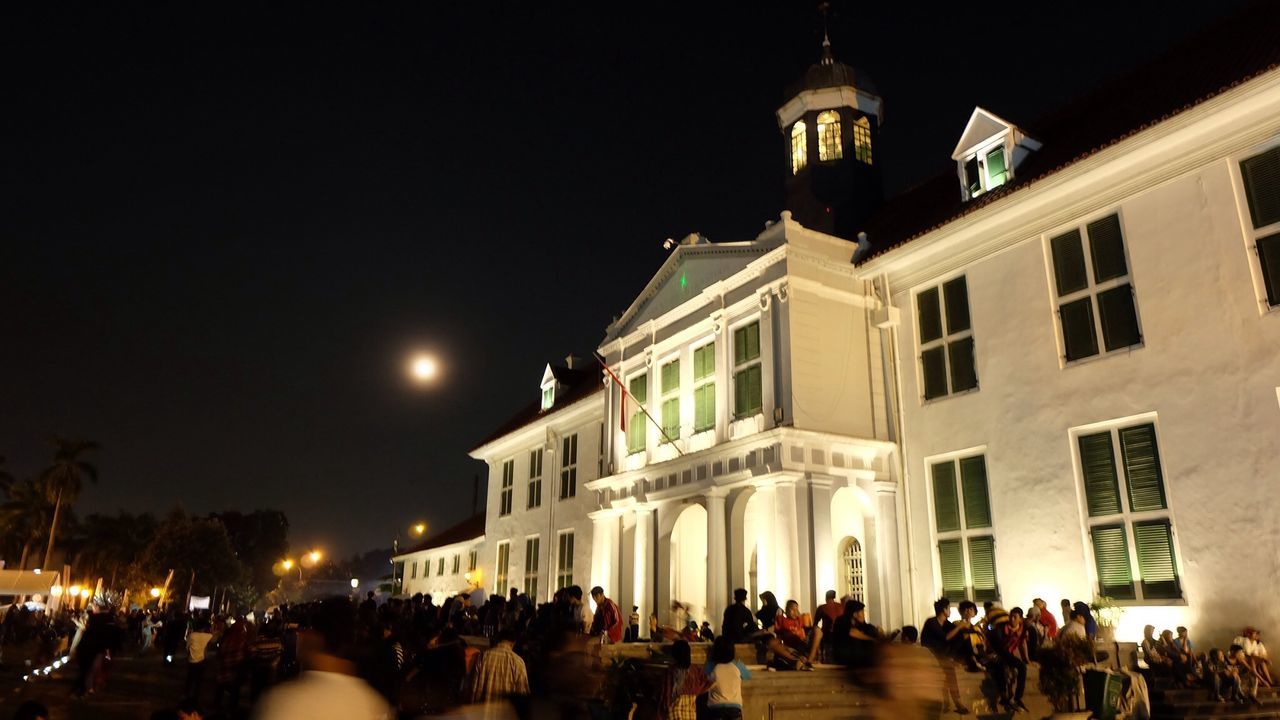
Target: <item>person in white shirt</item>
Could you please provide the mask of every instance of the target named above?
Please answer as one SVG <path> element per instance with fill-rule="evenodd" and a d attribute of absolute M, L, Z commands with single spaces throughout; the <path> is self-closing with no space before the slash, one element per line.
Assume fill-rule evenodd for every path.
<path fill-rule="evenodd" d="M 1058 637 L 1068 637 L 1077 638 L 1087 641 L 1088 638 L 1084 618 L 1080 613 L 1073 613 L 1070 617 L 1070 621 L 1058 632 Z"/>
<path fill-rule="evenodd" d="M 382 696 L 355 674 L 355 665 L 352 659 L 356 640 L 355 609 L 351 602 L 343 597 L 322 602 L 314 617 L 311 628 L 298 636 L 299 654 L 304 670 L 299 679 L 278 686 L 262 697 L 253 716 L 259 720 L 392 720 L 396 715 Z"/>
<path fill-rule="evenodd" d="M 1238 645 L 1243 649 L 1246 656 L 1259 677 L 1268 687 L 1275 684 L 1273 678 L 1267 649 L 1261 640 L 1260 631 L 1252 627 L 1244 627 L 1241 636 L 1236 637 L 1232 644 Z"/>
<path fill-rule="evenodd" d="M 736 659 L 736 647 L 729 637 L 722 635 L 714 641 L 709 659 L 705 667 L 705 674 L 714 683 L 708 693 L 708 710 L 711 717 L 720 720 L 741 720 L 743 700 L 742 691 L 742 682 L 751 679 L 752 675 L 747 667 Z"/>

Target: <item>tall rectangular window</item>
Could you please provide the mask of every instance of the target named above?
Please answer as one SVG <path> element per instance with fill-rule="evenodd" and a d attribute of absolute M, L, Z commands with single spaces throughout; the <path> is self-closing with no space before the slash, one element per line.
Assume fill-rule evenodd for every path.
<path fill-rule="evenodd" d="M 477 569 L 478 563 L 478 552 L 475 550 L 470 550 L 468 558 L 468 572 L 473 572 Z"/>
<path fill-rule="evenodd" d="M 629 454 L 645 451 L 648 426 L 643 404 L 647 402 L 648 377 L 646 372 L 631 379 L 628 388 L 629 404 L 631 413 L 628 419 L 627 435 L 628 449 Z"/>
<path fill-rule="evenodd" d="M 514 480 L 514 459 L 510 459 L 503 462 L 501 487 L 499 498 L 500 502 L 499 515 L 504 516 L 508 515 L 512 512 Z"/>
<path fill-rule="evenodd" d="M 1253 247 L 1259 266 L 1262 282 L 1262 290 L 1268 307 L 1280 307 L 1280 145 L 1267 151 L 1241 161 L 1240 169 L 1251 220 Z"/>
<path fill-rule="evenodd" d="M 573 586 L 573 569 L 574 535 L 572 531 L 561 532 L 558 538 L 557 567 L 557 589 Z"/>
<path fill-rule="evenodd" d="M 1052 238 L 1049 242 L 1053 268 L 1057 310 L 1060 319 L 1064 358 L 1069 362 L 1142 344 L 1142 340 L 1119 215 L 1112 214 Z"/>
<path fill-rule="evenodd" d="M 445 573 L 445 564 L 446 560 L 443 556 L 438 559 L 437 570 L 437 576 L 443 576 Z"/>
<path fill-rule="evenodd" d="M 954 600 L 965 598 L 978 602 L 999 600 L 1000 596 L 996 572 L 992 523 L 985 458 L 982 454 L 933 463 L 930 468 L 935 514 L 935 529 L 938 540 L 938 555 L 943 595 Z"/>
<path fill-rule="evenodd" d="M 1098 580 L 1098 594 L 1122 600 L 1178 599 L 1181 593 L 1172 527 L 1161 466 L 1155 426 L 1151 423 L 1122 425 L 1078 435 L 1076 441 L 1084 489 L 1086 518 Z"/>
<path fill-rule="evenodd" d="M 663 432 L 666 436 L 662 442 L 677 440 L 680 436 L 680 365 L 679 360 L 674 360 L 661 367 L 660 375 L 661 405 L 661 420 Z"/>
<path fill-rule="evenodd" d="M 694 432 L 702 432 L 714 428 L 716 420 L 715 377 L 715 343 L 712 342 L 695 349 L 693 353 L 694 411 Z"/>
<path fill-rule="evenodd" d="M 411 572 L 410 579 L 417 579 L 418 564 L 416 561 L 411 564 Z"/>
<path fill-rule="evenodd" d="M 454 554 L 452 560 L 452 568 L 451 575 L 457 575 L 460 571 L 460 564 L 461 554 Z"/>
<path fill-rule="evenodd" d="M 540 563 L 539 553 L 540 549 L 540 537 L 534 536 L 526 539 L 525 568 L 523 591 L 532 601 L 537 602 L 538 598 L 538 570 Z"/>
<path fill-rule="evenodd" d="M 494 593 L 500 596 L 506 596 L 508 589 L 508 580 L 510 553 L 510 541 L 503 541 L 497 544 L 497 558 L 495 576 L 495 588 Z"/>
<path fill-rule="evenodd" d="M 428 558 L 423 561 L 423 577 L 428 579 L 431 575 L 431 560 Z"/>
<path fill-rule="evenodd" d="M 928 400 L 974 389 L 978 386 L 973 335 L 968 302 L 966 276 L 959 276 L 940 285 L 918 292 L 916 299 L 921 353 L 920 357 L 923 397 Z"/>
<path fill-rule="evenodd" d="M 734 418 L 739 419 L 756 415 L 762 411 L 762 371 L 759 321 L 735 329 L 733 333 L 734 357 Z"/>
<path fill-rule="evenodd" d="M 578 437 L 576 433 L 562 438 L 561 472 L 560 477 L 560 489 L 559 498 L 562 500 L 576 496 L 578 447 Z"/>
<path fill-rule="evenodd" d="M 529 454 L 529 477 L 527 487 L 527 509 L 540 507 L 542 502 L 543 449 L 539 447 L 531 450 Z"/>

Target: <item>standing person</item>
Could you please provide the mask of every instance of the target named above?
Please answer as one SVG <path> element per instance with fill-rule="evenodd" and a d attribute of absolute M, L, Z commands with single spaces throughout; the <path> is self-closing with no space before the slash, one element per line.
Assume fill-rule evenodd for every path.
<path fill-rule="evenodd" d="M 206 666 L 206 651 L 212 637 L 207 620 L 201 619 L 195 623 L 186 638 L 188 667 L 186 680 L 184 686 L 184 696 L 198 699 Z"/>
<path fill-rule="evenodd" d="M 722 628 L 720 636 L 717 640 L 726 639 L 731 644 L 751 642 L 752 636 L 758 629 L 755 619 L 746 603 L 748 592 L 742 588 L 736 588 L 734 592 L 734 603 L 727 608 L 723 614 Z"/>
<path fill-rule="evenodd" d="M 1063 618 L 1063 627 L 1064 627 L 1071 622 L 1074 613 L 1071 601 L 1069 599 L 1063 598 L 1060 602 L 1062 618 Z"/>
<path fill-rule="evenodd" d="M 354 660 L 356 641 L 356 609 L 347 598 L 334 598 L 320 603 L 313 613 L 311 628 L 299 636 L 300 661 L 304 670 L 299 679 L 279 685 L 264 695 L 253 716 L 259 720 L 391 720 L 396 716 L 383 698 L 356 675 Z"/>
<path fill-rule="evenodd" d="M 935 615 L 924 622 L 920 635 L 920 644 L 932 653 L 943 673 L 946 692 L 949 696 L 957 714 L 967 714 L 971 711 L 961 701 L 955 665 L 949 654 L 948 649 L 962 630 L 956 624 L 950 621 L 950 600 L 942 596 L 934 604 Z"/>
<path fill-rule="evenodd" d="M 110 616 L 105 612 L 96 612 L 91 605 L 86 622 L 86 629 L 79 646 L 76 660 L 78 673 L 72 692 L 73 697 L 80 697 L 95 690 L 95 672 L 103 656 L 110 648 L 113 636 Z"/>
<path fill-rule="evenodd" d="M 523 659 L 513 651 L 515 633 L 509 629 L 503 629 L 495 639 L 495 644 L 481 655 L 467 681 L 469 700 L 474 703 L 483 703 L 528 695 L 530 691 L 526 666 Z"/>
<path fill-rule="evenodd" d="M 605 642 L 615 644 L 622 641 L 623 631 L 623 622 L 620 610 L 616 603 L 605 595 L 603 588 L 595 585 L 591 590 L 591 596 L 596 604 L 596 610 L 593 617 L 590 633 L 591 637 L 603 637 Z"/>
<path fill-rule="evenodd" d="M 68 654 L 74 657 L 81 641 L 86 627 L 86 619 L 83 611 L 74 611 L 72 619 L 74 629 L 74 633 L 73 638 L 69 646 Z"/>
<path fill-rule="evenodd" d="M 703 668 L 692 666 L 691 649 L 688 641 L 676 640 L 668 650 L 672 658 L 672 664 L 666 674 L 661 707 L 664 709 L 667 720 L 697 720 L 697 696 L 708 690 L 712 685 Z"/>
<path fill-rule="evenodd" d="M 1025 623 L 1023 610 L 1019 607 L 1014 607 L 1008 614 L 1002 629 L 995 632 L 1001 644 L 996 648 L 1002 665 L 1008 676 L 1006 683 L 1006 692 L 1007 708 L 1016 712 L 1026 712 L 1027 708 L 1023 702 L 1029 658 L 1027 646 L 1028 629 Z M 1010 683 L 1013 687 L 1007 688 Z"/>
<path fill-rule="evenodd" d="M 219 643 L 216 682 L 215 707 L 220 711 L 225 709 L 230 716 L 234 716 L 238 711 L 241 688 L 245 680 L 247 665 L 249 642 L 247 624 L 243 619 L 237 622 L 232 618 Z"/>
<path fill-rule="evenodd" d="M 711 655 L 704 669 L 706 675 L 713 683 L 708 696 L 708 716 L 717 720 L 742 720 L 742 682 L 752 677 L 746 666 L 736 659 L 736 648 L 727 636 L 723 635 L 713 643 Z M 747 598 L 743 590 L 743 602 Z"/>

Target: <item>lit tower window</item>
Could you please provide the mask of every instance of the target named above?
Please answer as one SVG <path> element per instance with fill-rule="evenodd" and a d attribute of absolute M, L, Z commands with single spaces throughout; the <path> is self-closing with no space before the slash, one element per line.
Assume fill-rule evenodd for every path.
<path fill-rule="evenodd" d="M 843 158 L 840 118 L 837 112 L 829 110 L 821 113 L 817 116 L 818 145 L 820 161 L 828 161 Z"/>
<path fill-rule="evenodd" d="M 807 163 L 807 143 L 806 124 L 802 120 L 796 122 L 793 126 L 791 132 L 791 159 L 793 174 L 797 174 Z"/>
<path fill-rule="evenodd" d="M 855 121 L 853 129 L 853 134 L 855 154 L 856 159 L 869 165 L 872 164 L 872 156 L 871 133 L 869 121 L 866 117 L 860 117 Z"/>

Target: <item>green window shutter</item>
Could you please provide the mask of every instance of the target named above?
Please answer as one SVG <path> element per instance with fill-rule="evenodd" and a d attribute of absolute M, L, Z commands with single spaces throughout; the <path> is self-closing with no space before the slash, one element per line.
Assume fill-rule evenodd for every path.
<path fill-rule="evenodd" d="M 680 385 L 679 364 L 678 360 L 666 364 L 662 367 L 661 376 L 661 393 L 665 395 L 678 390 Z"/>
<path fill-rule="evenodd" d="M 966 598 L 966 588 L 962 545 L 960 540 L 956 539 L 938 541 L 939 561 L 943 596 L 950 598 Z"/>
<path fill-rule="evenodd" d="M 975 388 L 979 385 L 976 373 L 974 353 L 974 341 L 972 336 L 946 344 L 950 363 L 952 392 L 960 392 Z"/>
<path fill-rule="evenodd" d="M 756 322 L 737 329 L 734 333 L 735 366 L 760 357 L 759 333 L 759 324 Z"/>
<path fill-rule="evenodd" d="M 942 323 L 938 289 L 934 287 L 917 294 L 917 311 L 919 322 L 920 343 L 927 343 L 942 337 Z"/>
<path fill-rule="evenodd" d="M 1152 423 L 1119 430 L 1119 434 L 1129 496 L 1130 512 L 1139 512 L 1166 509 L 1167 504 L 1160 465 L 1158 447 L 1155 429 Z"/>
<path fill-rule="evenodd" d="M 642 404 L 647 401 L 647 374 L 642 374 L 632 379 L 629 388 L 629 393 L 636 402 Z"/>
<path fill-rule="evenodd" d="M 694 432 L 700 432 L 714 427 L 716 411 L 715 402 L 715 383 L 707 383 L 695 389 L 694 394 L 695 413 L 694 426 Z"/>
<path fill-rule="evenodd" d="M 672 440 L 678 439 L 680 435 L 679 398 L 671 398 L 663 402 L 661 411 L 663 430 L 667 436 Z"/>
<path fill-rule="evenodd" d="M 1108 351 L 1140 344 L 1142 340 L 1137 321 L 1132 285 L 1124 284 L 1098 294 L 1098 302 L 1105 346 Z"/>
<path fill-rule="evenodd" d="M 697 381 L 711 376 L 715 370 L 715 358 L 714 354 L 715 344 L 711 343 L 694 350 L 694 380 Z"/>
<path fill-rule="evenodd" d="M 921 356 L 924 398 L 927 400 L 947 395 L 947 382 L 945 360 L 946 349 L 943 345 L 924 351 Z"/>
<path fill-rule="evenodd" d="M 1070 361 L 1092 356 L 1098 353 L 1097 339 L 1094 324 L 1091 297 L 1085 297 L 1058 307 L 1061 322 L 1064 342 L 1064 352 L 1066 359 Z"/>
<path fill-rule="evenodd" d="M 1050 240 L 1057 291 L 1060 297 L 1085 288 L 1088 284 L 1086 273 L 1081 235 L 1076 229 Z"/>
<path fill-rule="evenodd" d="M 735 391 L 735 417 L 740 418 L 760 413 L 762 406 L 761 366 L 757 364 L 742 370 L 734 375 Z"/>
<path fill-rule="evenodd" d="M 1145 599 L 1168 599 L 1181 597 L 1179 582 L 1173 548 L 1171 526 L 1166 519 L 1134 523 L 1133 530 L 1139 569 L 1139 573 Z"/>
<path fill-rule="evenodd" d="M 964 275 L 947 282 L 943 286 L 943 296 L 945 301 L 947 334 L 954 334 L 970 329 L 971 325 L 967 295 L 967 281 Z"/>
<path fill-rule="evenodd" d="M 1256 251 L 1259 257 L 1261 271 L 1269 305 L 1274 306 L 1280 305 L 1280 233 L 1266 237 L 1258 239 L 1256 243 Z"/>
<path fill-rule="evenodd" d="M 999 597 L 994 554 L 994 539 L 989 536 L 968 538 L 970 573 L 972 578 L 975 602 L 998 601 Z"/>
<path fill-rule="evenodd" d="M 1094 272 L 1095 283 L 1127 275 L 1127 265 L 1125 257 L 1123 238 L 1118 215 L 1114 214 L 1088 224 L 1087 229 Z"/>
<path fill-rule="evenodd" d="M 988 188 L 993 189 L 1004 184 L 1007 180 L 1005 153 L 1003 148 L 998 148 L 987 154 L 986 159 L 986 164 L 989 181 Z"/>
<path fill-rule="evenodd" d="M 1280 221 L 1280 146 L 1248 159 L 1241 162 L 1241 173 L 1250 210 L 1251 218 L 1254 228 L 1260 228 Z"/>
<path fill-rule="evenodd" d="M 1099 433 L 1079 436 L 1078 443 L 1089 517 L 1105 516 L 1121 512 L 1121 508 L 1111 435 L 1110 431 Z"/>
<path fill-rule="evenodd" d="M 964 508 L 965 526 L 969 529 L 992 527 L 985 459 L 982 455 L 963 459 L 959 461 Z"/>
<path fill-rule="evenodd" d="M 955 464 L 949 461 L 932 465 L 932 475 L 936 524 L 936 531 L 941 532 L 959 531 L 961 527 L 959 504 L 956 492 L 955 471 Z"/>
<path fill-rule="evenodd" d="M 1136 595 L 1132 575 L 1124 527 L 1121 525 L 1097 526 L 1090 529 L 1099 583 L 1099 595 L 1121 599 L 1135 599 Z"/>

